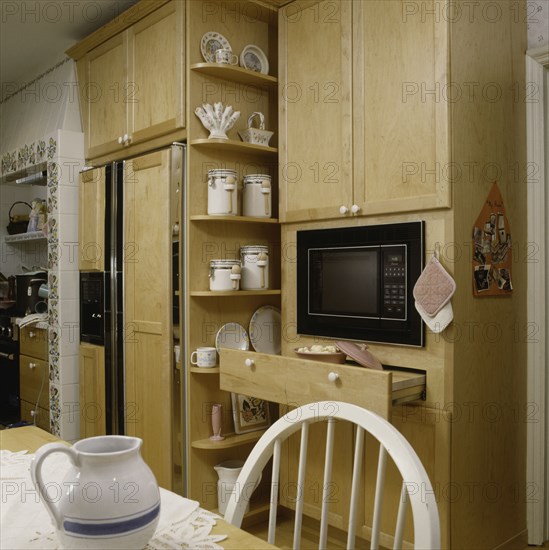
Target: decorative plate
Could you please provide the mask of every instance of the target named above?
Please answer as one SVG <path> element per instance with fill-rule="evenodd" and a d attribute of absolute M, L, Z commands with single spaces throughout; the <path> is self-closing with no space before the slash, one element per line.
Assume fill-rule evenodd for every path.
<path fill-rule="evenodd" d="M 232 51 L 231 45 L 225 37 L 217 32 L 207 32 L 202 37 L 200 45 L 202 55 L 206 62 L 215 63 L 215 52 L 219 49 L 228 49 Z"/>
<path fill-rule="evenodd" d="M 256 45 L 251 44 L 246 46 L 245 46 L 240 55 L 240 65 L 247 69 L 264 74 L 268 74 L 269 68 L 269 64 L 265 53 Z"/>
<path fill-rule="evenodd" d="M 216 334 L 215 342 L 215 346 L 219 354 L 220 348 L 224 348 L 235 349 L 245 351 L 249 350 L 249 338 L 247 333 L 243 326 L 234 322 L 223 325 Z"/>
<path fill-rule="evenodd" d="M 281 352 L 281 317 L 280 310 L 275 307 L 267 305 L 261 307 L 255 311 L 250 321 L 249 328 L 250 340 L 255 351 L 265 353 L 279 355 Z"/>

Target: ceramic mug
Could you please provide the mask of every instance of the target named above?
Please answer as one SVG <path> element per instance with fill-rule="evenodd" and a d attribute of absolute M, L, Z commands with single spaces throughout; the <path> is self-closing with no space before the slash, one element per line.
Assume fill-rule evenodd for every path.
<path fill-rule="evenodd" d="M 238 57 L 229 49 L 218 49 L 215 53 L 215 61 L 219 64 L 223 64 L 238 65 Z"/>
<path fill-rule="evenodd" d="M 191 363 L 200 367 L 215 367 L 217 360 L 217 352 L 215 347 L 198 347 L 197 350 L 191 353 Z"/>

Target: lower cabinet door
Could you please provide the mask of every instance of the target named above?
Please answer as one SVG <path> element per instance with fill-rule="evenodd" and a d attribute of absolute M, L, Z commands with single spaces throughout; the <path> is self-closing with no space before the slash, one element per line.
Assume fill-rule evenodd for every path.
<path fill-rule="evenodd" d="M 21 400 L 20 405 L 21 420 L 25 421 L 38 427 L 46 431 L 50 432 L 50 419 L 49 410 L 43 408 L 24 400 Z"/>
<path fill-rule="evenodd" d="M 80 421 L 80 437 L 83 438 L 106 434 L 106 411 L 105 388 L 105 372 L 104 347 L 88 344 L 80 344 L 79 381 Z"/>

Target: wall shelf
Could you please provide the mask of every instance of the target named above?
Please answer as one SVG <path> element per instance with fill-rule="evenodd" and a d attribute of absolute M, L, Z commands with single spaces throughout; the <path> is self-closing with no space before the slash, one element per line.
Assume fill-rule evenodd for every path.
<path fill-rule="evenodd" d="M 214 441 L 209 438 L 193 441 L 190 446 L 197 449 L 212 450 L 226 449 L 257 442 L 265 432 L 267 430 L 260 430 L 243 434 L 233 434 L 235 433 L 226 434 L 224 439 L 220 441 Z"/>
<path fill-rule="evenodd" d="M 276 224 L 279 222 L 278 218 L 269 218 L 242 216 L 216 215 L 193 215 L 189 217 L 191 221 L 225 222 L 246 223 L 255 223 Z"/>
<path fill-rule="evenodd" d="M 226 140 L 215 138 L 202 138 L 198 139 L 194 139 L 190 141 L 191 146 L 197 147 L 217 149 L 221 148 L 233 152 L 245 153 L 269 156 L 276 156 L 278 153 L 278 149 L 273 147 L 263 146 L 235 140 Z"/>
<path fill-rule="evenodd" d="M 8 235 L 4 237 L 4 241 L 7 243 L 36 242 L 34 241 L 45 241 L 47 237 L 46 238 L 46 234 L 41 231 L 35 231 L 37 232 L 24 233 L 12 235 Z"/>
<path fill-rule="evenodd" d="M 191 70 L 211 76 L 228 80 L 242 84 L 248 85 L 265 86 L 278 86 L 278 78 L 236 66 L 202 62 L 191 65 Z"/>
<path fill-rule="evenodd" d="M 210 297 L 241 296 L 258 296 L 281 295 L 281 289 L 276 289 L 274 290 L 246 290 L 224 291 L 211 291 L 207 290 L 203 291 L 192 291 L 188 294 L 193 297 Z"/>
<path fill-rule="evenodd" d="M 190 367 L 189 371 L 193 373 L 204 374 L 219 374 L 220 372 L 220 367 L 208 367 L 210 368 L 202 367 Z"/>

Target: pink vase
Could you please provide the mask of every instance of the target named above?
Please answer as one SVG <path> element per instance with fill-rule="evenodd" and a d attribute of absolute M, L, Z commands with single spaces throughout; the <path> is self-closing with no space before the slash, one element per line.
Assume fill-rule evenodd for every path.
<path fill-rule="evenodd" d="M 223 406 L 220 404 L 213 404 L 212 409 L 212 423 L 213 435 L 209 439 L 217 441 L 225 439 L 221 434 L 222 430 L 223 416 Z"/>

